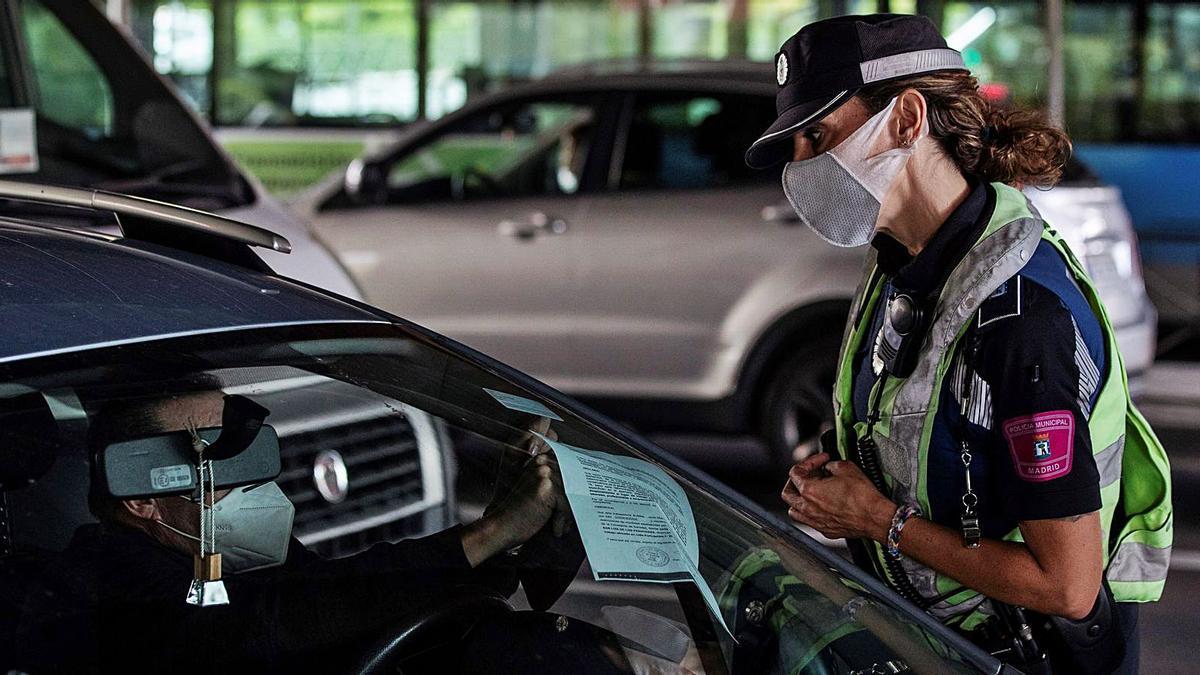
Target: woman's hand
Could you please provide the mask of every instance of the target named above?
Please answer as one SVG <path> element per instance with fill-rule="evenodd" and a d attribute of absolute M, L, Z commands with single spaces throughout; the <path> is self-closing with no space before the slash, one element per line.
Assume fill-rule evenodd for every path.
<path fill-rule="evenodd" d="M 788 506 L 788 515 L 792 520 L 813 528 L 827 538 L 869 538 L 882 542 L 886 540 L 896 505 L 880 493 L 856 465 L 847 461 L 831 461 L 828 453 L 819 453 L 793 465 L 781 497 Z"/>

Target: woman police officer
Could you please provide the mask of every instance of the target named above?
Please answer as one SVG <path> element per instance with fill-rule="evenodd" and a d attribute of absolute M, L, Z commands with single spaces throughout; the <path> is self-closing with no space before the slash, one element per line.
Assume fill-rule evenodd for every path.
<path fill-rule="evenodd" d="M 747 150 L 747 164 L 759 168 L 790 159 L 783 172 L 784 192 L 801 219 L 823 239 L 837 246 L 873 244 L 845 333 L 834 396 L 835 428 L 822 439 L 823 451 L 793 465 L 783 495 L 791 518 L 832 538 L 847 538 L 858 561 L 900 593 L 994 652 L 1031 670 L 1137 670 L 1136 604 L 1159 598 L 1166 573 L 1171 537 L 1169 474 L 1163 449 L 1131 403 L 1113 333 L 1095 289 L 1067 247 L 1014 186 L 1052 186 L 1072 150 L 1066 136 L 1030 111 L 998 109 L 981 96 L 976 81 L 929 20 L 911 15 L 842 16 L 806 26 L 784 44 L 776 60 L 778 120 Z"/>

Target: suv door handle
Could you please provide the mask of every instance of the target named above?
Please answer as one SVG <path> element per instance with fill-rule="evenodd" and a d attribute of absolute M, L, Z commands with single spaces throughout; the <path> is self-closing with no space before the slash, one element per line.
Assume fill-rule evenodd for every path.
<path fill-rule="evenodd" d="M 518 222 L 506 219 L 497 224 L 497 229 L 499 234 L 524 241 L 529 241 L 540 235 L 559 235 L 565 233 L 569 227 L 566 220 L 560 216 L 552 216 L 542 212 L 538 211 L 530 214 L 526 222 Z"/>

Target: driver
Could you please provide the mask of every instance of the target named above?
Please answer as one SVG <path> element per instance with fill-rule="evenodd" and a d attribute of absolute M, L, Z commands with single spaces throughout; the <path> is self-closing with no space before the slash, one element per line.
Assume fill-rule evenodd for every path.
<path fill-rule="evenodd" d="M 100 522 L 79 527 L 65 554 L 48 574 L 61 587 L 39 595 L 45 606 L 33 615 L 42 619 L 24 627 L 23 648 L 35 657 L 34 672 L 97 669 L 105 671 L 219 670 L 273 671 L 291 668 L 309 671 L 324 665 L 341 665 L 360 650 L 405 611 L 461 588 L 512 595 L 518 582 L 507 555 L 496 555 L 520 545 L 546 527 L 561 537 L 571 520 L 560 478 L 532 433 L 526 449 L 535 454 L 509 492 L 496 498 L 479 520 L 425 537 L 374 546 L 358 555 L 334 560 L 322 560 L 290 536 L 291 518 L 271 515 L 291 505 L 274 484 L 217 491 L 211 498 L 228 503 L 232 528 L 243 533 L 232 547 L 223 547 L 219 523 L 216 546 L 223 555 L 229 604 L 200 608 L 183 601 L 193 575 L 193 556 L 198 552 L 199 504 L 189 496 L 120 500 L 103 495 L 94 484 L 88 504 Z M 217 390 L 193 392 L 105 410 L 89 434 L 94 449 L 114 440 L 221 425 L 223 394 Z M 283 540 L 288 545 L 274 553 L 266 542 Z M 71 644 L 71 650 L 46 648 Z"/>

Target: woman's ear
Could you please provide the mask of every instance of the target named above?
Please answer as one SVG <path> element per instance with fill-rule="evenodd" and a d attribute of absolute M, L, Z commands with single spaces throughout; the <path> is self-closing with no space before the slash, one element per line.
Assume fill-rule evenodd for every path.
<path fill-rule="evenodd" d="M 924 96 L 915 89 L 909 88 L 900 93 L 897 98 L 891 127 L 898 145 L 908 147 L 917 141 L 926 120 L 927 112 L 927 106 Z"/>

